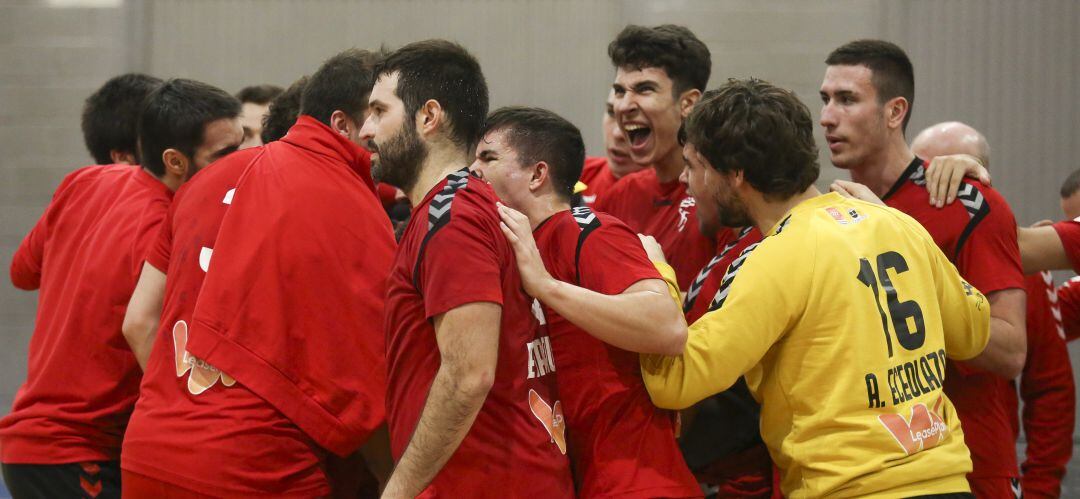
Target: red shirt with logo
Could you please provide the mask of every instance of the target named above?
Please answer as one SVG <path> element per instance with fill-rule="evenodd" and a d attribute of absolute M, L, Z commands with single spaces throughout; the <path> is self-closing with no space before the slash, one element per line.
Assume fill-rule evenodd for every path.
<path fill-rule="evenodd" d="M 916 157 L 883 199 L 887 205 L 900 210 L 913 217 L 925 227 L 940 248 L 967 281 L 985 294 L 1006 289 L 1025 288 L 1017 242 L 1016 221 L 1008 204 L 996 190 L 966 179 L 957 196 L 957 202 L 940 209 L 928 203 L 929 194 L 925 187 L 924 161 Z M 973 471 L 969 478 L 1019 477 L 1011 422 L 1015 406 L 1010 403 L 1013 388 L 1009 381 L 998 376 L 960 363 L 949 362 L 946 373 L 945 392 L 954 404 L 963 425 L 965 441 L 972 455 Z"/>
<path fill-rule="evenodd" d="M 204 494 L 319 496 L 330 493 L 321 464 L 324 452 L 279 411 L 229 375 L 190 355 L 186 350 L 188 330 L 197 297 L 210 264 L 221 221 L 233 199 L 240 176 L 263 148 L 249 148 L 217 161 L 192 178 L 178 192 L 156 243 L 147 256 L 147 263 L 167 274 L 161 321 L 142 382 L 141 393 L 130 422 L 123 448 L 122 468 Z"/>
<path fill-rule="evenodd" d="M 694 198 L 689 195 L 685 184 L 678 181 L 660 183 L 654 168 L 648 168 L 625 176 L 602 197 L 593 207 L 598 211 L 608 213 L 624 222 L 633 231 L 653 236 L 662 247 L 667 260 L 676 272 L 681 289 L 687 289 L 696 274 L 716 253 L 718 242 L 701 234 L 696 218 L 696 204 Z"/>
<path fill-rule="evenodd" d="M 610 190 L 619 179 L 611 171 L 606 157 L 586 157 L 582 172 L 579 180 L 586 186 L 585 190 L 581 192 L 582 201 L 590 206 L 593 205 Z"/>
<path fill-rule="evenodd" d="M 139 166 L 117 165 L 84 167 L 68 175 L 57 189 L 48 208 L 14 254 L 11 265 L 11 278 L 16 287 L 30 290 L 40 288 L 34 332 L 30 342 L 27 379 L 16 394 L 11 413 L 0 421 L 0 461 L 11 464 L 55 464 L 118 459 L 125 429 L 136 400 L 141 371 L 121 331 L 125 311 L 141 270 L 143 258 L 168 210 L 173 195 L 167 187 Z"/>
<path fill-rule="evenodd" d="M 1073 277 L 1057 288 L 1058 307 L 1061 313 L 1061 321 L 1066 341 L 1070 342 L 1080 337 L 1080 277 Z"/>
<path fill-rule="evenodd" d="M 388 370 L 387 412 L 394 459 L 400 459 L 412 437 L 441 360 L 432 319 L 467 303 L 490 302 L 502 305 L 501 324 L 494 384 L 464 440 L 421 495 L 425 497 L 503 497 L 507 496 L 570 497 L 574 493 L 566 453 L 565 425 L 555 386 L 555 366 L 550 340 L 533 310 L 533 300 L 523 292 L 512 249 L 500 229 L 495 203 L 498 199 L 490 186 L 462 169 L 441 180 L 415 208 L 400 244 L 388 283 L 385 322 Z"/>
<path fill-rule="evenodd" d="M 543 310 L 558 365 L 558 382 L 570 439 L 570 452 L 578 482 L 578 494 L 583 497 L 701 497 L 701 489 L 687 467 L 675 439 L 675 413 L 654 407 L 642 382 L 638 354 L 606 345 L 544 305 Z M 637 235 L 613 217 L 582 207 L 557 213 L 536 228 L 534 236 L 545 266 L 555 279 L 578 284 L 590 290 L 609 295 L 620 294 L 637 281 L 662 278 L 646 254 Z"/>
<path fill-rule="evenodd" d="M 1060 312 L 1051 274 L 1046 272 L 1026 276 L 1027 294 L 1027 359 L 1020 381 L 1020 397 L 1023 402 L 1022 421 L 1015 418 L 1020 408 L 1014 408 L 1013 415 L 1014 435 L 1019 432 L 1021 424 L 1027 441 L 1025 458 L 1022 464 L 1022 488 L 1025 498 L 1055 498 L 1061 496 L 1061 482 L 1072 454 L 1072 438 L 1075 416 L 1075 386 L 1068 352 L 1060 319 Z"/>
<path fill-rule="evenodd" d="M 747 227 L 739 231 L 734 239 L 723 245 L 718 253 L 700 270 L 691 283 L 684 304 L 684 311 L 688 323 L 692 323 L 709 311 L 725 277 L 726 271 L 733 261 L 739 257 L 745 248 L 762 240 L 761 232 L 755 227 Z"/>

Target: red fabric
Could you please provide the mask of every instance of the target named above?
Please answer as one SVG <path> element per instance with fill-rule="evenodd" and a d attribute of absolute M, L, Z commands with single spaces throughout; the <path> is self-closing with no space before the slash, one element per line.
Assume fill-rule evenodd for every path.
<path fill-rule="evenodd" d="M 698 478 L 704 483 L 716 488 L 716 497 L 725 498 L 744 498 L 749 499 L 782 498 L 779 469 L 775 469 L 765 444 L 761 444 L 713 463 L 697 473 Z"/>
<path fill-rule="evenodd" d="M 975 198 L 975 216 L 961 199 L 939 210 L 928 203 L 929 193 L 917 180 L 923 178 L 924 164 L 917 157 L 883 200 L 887 205 L 905 212 L 921 223 L 964 278 L 985 294 L 1012 288 L 1024 289 L 1024 278 L 1021 270 L 1015 219 L 1009 206 L 997 191 L 978 183 L 965 180 L 967 187 L 960 192 Z M 947 367 L 945 392 L 953 403 L 962 422 L 966 443 L 971 452 L 974 470 L 968 478 L 1005 477 L 1019 477 L 1011 423 L 1015 406 L 1009 403 L 1013 388 L 1009 382 L 993 374 L 971 368 L 962 363 L 950 362 Z"/>
<path fill-rule="evenodd" d="M 123 470 L 121 477 L 122 496 L 126 499 L 209 499 L 227 497 L 220 492 L 212 495 L 204 494 L 169 483 L 165 482 L 134 472 Z"/>
<path fill-rule="evenodd" d="M 543 310 L 551 337 L 558 370 L 558 386 L 567 424 L 572 459 L 578 481 L 578 495 L 582 497 L 701 497 L 701 490 L 686 464 L 675 440 L 674 413 L 656 408 L 649 397 L 641 377 L 638 354 L 606 345 L 545 306 Z M 580 210 L 573 216 L 569 210 L 554 214 L 534 231 L 535 240 L 547 269 L 557 280 L 579 282 L 582 287 L 605 294 L 619 294 L 636 282 L 645 279 L 662 279 L 645 252 L 637 236 L 618 220 L 608 215 Z M 576 220 L 591 215 L 599 226 L 587 233 L 577 258 L 582 229 Z"/>
<path fill-rule="evenodd" d="M 1052 226 L 1059 236 L 1066 254 L 1075 272 L 1080 273 L 1080 221 L 1074 220 L 1067 220 L 1054 223 Z"/>
<path fill-rule="evenodd" d="M 1022 424 L 1026 439 L 1026 458 L 1021 466 L 1024 496 L 1030 498 L 1055 498 L 1061 496 L 1061 482 L 1072 454 L 1072 438 L 1075 416 L 1075 388 L 1070 361 L 1064 338 L 1052 276 L 1047 272 L 1027 276 L 1027 359 L 1020 383 L 1020 396 L 1023 402 Z M 1018 423 L 1013 430 L 1019 430 Z"/>
<path fill-rule="evenodd" d="M 185 354 L 186 333 L 223 218 L 233 198 L 241 173 L 262 154 L 261 148 L 250 148 L 228 156 L 203 170 L 178 191 L 154 248 L 148 254 L 147 261 L 167 274 L 161 322 L 143 380 L 139 397 L 124 440 L 122 468 L 206 494 L 255 495 L 259 494 L 313 496 L 330 493 L 322 466 L 324 453 L 295 424 L 240 382 L 226 387 L 216 375 Z M 189 381 L 210 379 L 213 385 L 196 396 L 189 387 Z M 199 454 L 213 459 L 192 459 L 192 449 L 198 449 Z M 250 465 L 253 461 L 261 463 L 256 469 Z"/>
<path fill-rule="evenodd" d="M 1019 499 L 1022 497 L 1028 497 L 1024 489 L 1021 497 L 1022 486 L 1016 479 L 1005 477 L 983 477 L 981 478 L 969 477 L 969 483 L 973 495 L 979 499 L 985 498 L 990 499 Z"/>
<path fill-rule="evenodd" d="M 379 200 L 383 207 L 387 210 L 396 204 L 397 189 L 387 184 L 377 184 L 376 190 Z"/>
<path fill-rule="evenodd" d="M 596 210 L 610 214 L 626 223 L 633 231 L 653 236 L 662 247 L 666 258 L 675 271 L 681 289 L 686 290 L 696 274 L 716 252 L 717 242 L 701 234 L 696 218 L 695 200 L 687 192 L 686 185 L 678 181 L 660 183 L 654 168 L 648 168 L 624 177 L 614 186 L 595 205 Z"/>
<path fill-rule="evenodd" d="M 213 254 L 213 263 L 206 276 L 189 325 L 188 352 L 230 375 L 276 408 L 320 446 L 343 457 L 354 451 L 384 419 L 384 342 L 381 328 L 385 279 L 393 259 L 394 241 L 390 223 L 376 197 L 369 170 L 370 154 L 309 116 L 301 116 L 283 139 L 267 145 L 241 177 L 232 202 L 221 223 Z"/>
<path fill-rule="evenodd" d="M 549 372 L 547 359 L 536 355 L 549 341 L 531 310 L 532 299 L 523 293 L 512 250 L 498 226 L 500 220 L 495 208 L 497 198 L 490 186 L 461 170 L 438 183 L 417 206 L 404 234 L 388 283 L 386 315 L 388 378 L 387 409 L 393 456 L 398 460 L 410 441 L 441 359 L 431 318 L 473 301 L 502 304 L 501 329 L 494 383 L 468 434 L 422 495 L 456 497 L 495 497 L 519 490 L 536 497 L 567 497 L 573 494 L 568 462 L 530 406 L 530 392 L 535 391 L 551 414 L 556 406 L 554 373 Z"/>
<path fill-rule="evenodd" d="M 608 165 L 608 161 L 606 157 L 586 157 L 582 172 L 579 181 L 586 185 L 586 189 L 580 193 L 584 202 L 589 205 L 595 205 L 612 187 L 620 179 L 613 175 Z"/>
<path fill-rule="evenodd" d="M 53 464 L 118 459 L 124 430 L 138 394 L 140 370 L 121 331 L 125 310 L 138 278 L 144 256 L 166 214 L 172 195 L 165 185 L 137 166 L 111 165 L 84 167 L 66 176 L 41 218 L 12 257 L 11 274 L 13 283 L 24 288 L 40 287 L 34 333 L 30 341 L 27 379 L 16 394 L 12 410 L 0 423 L 0 458 L 4 463 Z"/>
<path fill-rule="evenodd" d="M 1062 324 L 1066 341 L 1070 342 L 1080 337 L 1080 277 L 1074 277 L 1057 288 L 1058 305 L 1061 313 Z"/>
<path fill-rule="evenodd" d="M 762 240 L 762 236 L 758 228 L 751 228 L 745 235 L 734 239 L 725 244 L 719 246 L 719 251 L 716 256 L 717 260 L 715 264 L 711 260 L 700 270 L 691 283 L 691 291 L 695 287 L 695 283 L 700 280 L 700 288 L 692 300 L 689 294 L 687 298 L 686 321 L 692 324 L 708 311 L 710 305 L 719 288 L 726 270 L 735 259 L 749 246 Z"/>

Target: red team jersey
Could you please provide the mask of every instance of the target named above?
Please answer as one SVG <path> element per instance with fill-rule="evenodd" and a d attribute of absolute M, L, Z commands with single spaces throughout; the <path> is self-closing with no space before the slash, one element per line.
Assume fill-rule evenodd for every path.
<path fill-rule="evenodd" d="M 575 466 L 579 497 L 701 497 L 701 490 L 686 466 L 675 440 L 673 412 L 656 408 L 649 397 L 641 377 L 638 354 L 610 346 L 593 337 L 545 306 L 543 310 L 558 367 L 558 384 L 569 433 L 571 457 Z M 662 278 L 647 256 L 636 234 L 613 217 L 581 207 L 554 214 L 535 229 L 534 236 L 546 268 L 558 280 L 575 283 L 594 291 L 609 295 L 620 294 L 637 281 Z"/>
<path fill-rule="evenodd" d="M 1016 419 L 1019 407 L 1013 409 L 1014 435 L 1020 430 L 1021 422 L 1026 438 L 1026 458 L 1021 465 L 1023 491 L 1025 498 L 1056 498 L 1061 496 L 1061 483 L 1066 471 L 1066 466 L 1072 454 L 1072 437 L 1075 415 L 1075 388 L 1068 351 L 1066 347 L 1052 276 L 1047 272 L 1027 276 L 1027 359 L 1020 381 L 1020 397 L 1023 402 L 1022 421 Z"/>
<path fill-rule="evenodd" d="M 531 308 L 533 300 L 523 292 L 512 249 L 500 229 L 495 205 L 497 198 L 490 186 L 462 169 L 441 180 L 416 207 L 401 242 L 388 282 L 385 322 L 388 370 L 387 410 L 393 456 L 398 460 L 408 445 L 441 360 L 432 319 L 467 303 L 490 302 L 502 305 L 497 365 L 492 388 L 464 440 L 421 496 L 426 497 L 571 497 L 574 491 L 567 460 L 562 409 L 555 392 L 555 365 L 549 339 Z"/>
<path fill-rule="evenodd" d="M 1025 288 L 1017 242 L 1016 221 L 1008 204 L 996 190 L 966 179 L 957 196 L 957 202 L 939 209 L 929 203 L 929 194 L 925 187 L 924 161 L 916 157 L 883 199 L 886 204 L 913 217 L 925 227 L 940 248 L 967 281 L 986 295 L 1005 289 Z M 973 470 L 968 477 L 974 479 L 992 478 L 997 479 L 1019 477 L 1011 422 L 1015 407 L 1010 401 L 1013 388 L 1010 382 L 996 375 L 950 361 L 946 373 L 945 392 L 955 406 L 963 426 L 965 442 L 971 451 Z"/>
<path fill-rule="evenodd" d="M 583 202 L 589 205 L 593 205 L 610 190 L 619 179 L 613 175 L 608 165 L 608 161 L 606 157 L 586 157 L 582 172 L 579 180 L 586 186 L 585 190 L 580 193 Z"/>
<path fill-rule="evenodd" d="M 696 204 L 694 198 L 689 195 L 685 184 L 678 181 L 660 183 L 654 168 L 647 168 L 624 177 L 594 205 L 597 211 L 608 213 L 624 222 L 633 231 L 653 236 L 662 247 L 666 258 L 676 272 L 680 287 L 685 290 L 702 267 L 716 254 L 718 242 L 701 234 L 696 218 Z M 731 231 L 724 230 L 724 240 L 718 243 L 723 246 L 731 236 Z"/>
<path fill-rule="evenodd" d="M 755 227 L 749 227 L 740 230 L 734 239 L 723 245 L 718 253 L 700 270 L 691 283 L 684 304 L 684 311 L 688 323 L 692 323 L 710 310 L 717 292 L 720 288 L 727 269 L 735 259 L 739 257 L 744 249 L 753 244 L 760 242 L 762 238 L 760 231 Z"/>
<path fill-rule="evenodd" d="M 1060 238 L 1064 249 L 1072 265 L 1074 272 L 1080 273 L 1080 221 L 1074 220 L 1066 220 L 1054 223 L 1052 226 Z"/>
<path fill-rule="evenodd" d="M 16 395 L 11 413 L 0 422 L 0 458 L 4 463 L 55 464 L 119 459 L 125 428 L 138 395 L 140 369 L 121 331 L 126 307 L 138 279 L 143 258 L 167 212 L 173 194 L 164 184 L 136 165 L 87 166 L 68 175 L 58 187 L 48 208 L 17 250 L 11 264 L 12 283 L 23 289 L 40 289 L 35 327 L 29 346 L 28 376 Z"/>
<path fill-rule="evenodd" d="M 197 297 L 209 265 L 221 222 L 234 196 L 238 180 L 253 158 L 261 154 L 261 148 L 249 148 L 217 161 L 186 184 L 178 191 L 156 244 L 147 256 L 147 262 L 167 275 L 161 320 L 123 447 L 123 469 L 205 494 L 318 496 L 330 493 L 320 462 L 324 452 L 282 414 L 242 384 L 199 361 L 186 351 L 187 333 Z"/>

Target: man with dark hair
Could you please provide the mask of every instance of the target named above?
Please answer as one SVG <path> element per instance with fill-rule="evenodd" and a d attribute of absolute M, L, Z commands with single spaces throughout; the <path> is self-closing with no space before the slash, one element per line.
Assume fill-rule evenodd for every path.
<path fill-rule="evenodd" d="M 238 92 L 236 96 L 242 103 L 241 121 L 245 136 L 241 149 L 254 147 L 265 143 L 261 137 L 264 120 L 268 112 L 271 102 L 284 90 L 277 85 L 263 84 L 245 87 Z"/>
<path fill-rule="evenodd" d="M 299 112 L 302 93 L 310 77 L 304 76 L 292 83 L 292 84 L 270 102 L 268 111 L 263 119 L 261 137 L 262 143 L 266 144 L 281 139 L 296 121 Z"/>
<path fill-rule="evenodd" d="M 207 163 L 237 148 L 243 137 L 238 120 L 240 102 L 218 88 L 189 80 L 169 80 L 148 95 L 138 120 L 142 167 L 126 165 L 89 166 L 78 170 L 65 177 L 45 212 L 14 255 L 11 266 L 11 281 L 20 289 L 40 289 L 37 318 L 31 343 L 27 380 L 17 393 L 11 413 L 0 422 L 0 458 L 6 485 L 16 497 L 120 497 L 120 449 L 128 419 L 138 397 L 140 376 L 136 359 L 119 334 L 125 308 L 138 279 L 142 260 L 164 218 L 174 191 Z"/>
<path fill-rule="evenodd" d="M 558 362 L 558 387 L 568 432 L 570 454 L 577 478 L 577 494 L 581 497 L 696 497 L 702 492 L 685 464 L 675 440 L 675 413 L 658 409 L 651 402 L 641 379 L 637 352 L 676 353 L 680 340 L 664 343 L 666 337 L 634 338 L 622 333 L 627 330 L 663 326 L 684 332 L 685 322 L 664 281 L 647 256 L 636 234 L 615 218 L 583 207 L 571 208 L 570 197 L 584 157 L 584 146 L 579 129 L 554 113 L 543 109 L 510 107 L 497 110 L 489 116 L 478 145 L 472 170 L 479 172 L 508 206 L 501 209 L 521 211 L 527 218 L 539 252 L 532 254 L 556 280 L 574 282 L 599 294 L 590 297 L 568 296 L 564 299 L 597 299 L 613 309 L 636 311 L 622 316 L 636 324 L 591 321 L 591 316 L 560 316 L 542 303 L 534 302 L 534 309 L 540 308 L 551 337 L 552 350 Z"/>
<path fill-rule="evenodd" d="M 160 79 L 147 75 L 135 73 L 128 73 L 110 79 L 98 90 L 85 100 L 81 121 L 81 126 L 86 146 L 96 164 L 137 164 L 137 140 L 136 129 L 138 116 L 146 96 L 162 83 Z"/>
<path fill-rule="evenodd" d="M 511 250 L 500 232 L 495 193 L 488 184 L 469 175 L 467 167 L 488 110 L 487 85 L 478 61 L 460 45 L 440 39 L 409 43 L 387 57 L 380 66 L 370 100 L 370 114 L 360 134 L 375 154 L 374 178 L 404 190 L 415 210 L 403 235 L 388 283 L 386 310 L 387 406 L 392 449 L 397 462 L 383 497 L 462 497 L 496 495 L 567 497 L 574 493 L 566 453 L 565 427 L 561 404 L 555 397 L 555 365 L 548 336 L 533 312 L 532 299 L 523 293 Z"/>
<path fill-rule="evenodd" d="M 975 468 L 969 478 L 977 496 L 1003 497 L 1018 493 L 1020 486 L 1008 399 L 1011 395 L 1010 381 L 1021 373 L 1026 355 L 1024 280 L 1017 243 L 1016 221 L 1007 202 L 995 189 L 967 180 L 960 194 L 960 202 L 940 208 L 931 205 L 926 185 L 926 163 L 912 152 L 905 139 L 904 126 L 909 121 L 913 89 L 911 64 L 903 50 L 891 43 L 877 40 L 858 40 L 836 49 L 826 60 L 827 67 L 820 92 L 823 103 L 820 122 L 830 149 L 833 164 L 850 172 L 853 181 L 865 185 L 888 205 L 911 215 L 923 225 L 964 277 L 986 294 L 990 304 L 993 334 L 1001 339 L 1000 348 L 989 348 L 980 358 L 966 363 L 948 362 L 946 389 L 963 423 Z"/>
<path fill-rule="evenodd" d="M 597 211 L 606 212 L 622 220 L 634 231 L 656 237 L 676 272 L 681 290 L 687 289 L 694 276 L 716 252 L 718 240 L 721 245 L 731 239 L 731 231 L 712 226 L 699 227 L 696 216 L 696 202 L 679 180 L 684 164 L 677 137 L 683 119 L 700 97 L 708 81 L 711 65 L 709 50 L 691 31 L 682 26 L 664 25 L 650 28 L 632 25 L 626 27 L 607 48 L 616 71 L 613 85 L 615 120 L 628 140 L 631 160 L 646 169 L 623 177 L 594 207 Z"/>
<path fill-rule="evenodd" d="M 580 180 L 584 185 L 584 190 L 580 192 L 583 202 L 589 205 L 593 205 L 611 189 L 623 177 L 646 168 L 633 161 L 629 153 L 629 142 L 616 121 L 614 109 L 615 98 L 613 89 L 608 96 L 602 120 L 602 128 L 604 136 L 605 157 L 586 157 Z"/>
<path fill-rule="evenodd" d="M 285 138 L 231 155 L 194 179 L 178 193 L 156 243 L 149 252 L 124 324 L 124 332 L 146 374 L 123 448 L 124 494 L 130 497 L 157 497 L 165 491 L 212 495 L 325 496 L 338 487 L 330 471 L 328 453 L 346 457 L 367 441 L 369 464 L 379 471 L 376 444 L 384 416 L 384 391 L 382 321 L 383 282 L 391 264 L 393 241 L 388 224 L 376 202 L 369 173 L 369 153 L 348 139 L 343 125 L 358 111 L 349 106 L 368 94 L 370 88 L 339 86 L 336 78 L 372 82 L 372 54 L 353 50 L 332 57 L 311 78 L 307 86 L 322 89 L 306 103 L 312 108 L 333 110 L 320 121 L 304 112 Z M 193 447 L 208 458 L 191 459 Z"/>

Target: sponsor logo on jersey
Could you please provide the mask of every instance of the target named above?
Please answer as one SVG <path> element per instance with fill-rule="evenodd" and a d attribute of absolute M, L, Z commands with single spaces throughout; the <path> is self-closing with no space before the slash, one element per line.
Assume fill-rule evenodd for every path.
<path fill-rule="evenodd" d="M 686 226 L 691 209 L 697 204 L 694 198 L 688 196 L 681 201 L 678 209 L 679 219 L 677 228 L 678 232 L 682 232 Z"/>
<path fill-rule="evenodd" d="M 938 412 L 942 404 L 942 400 L 939 396 L 932 411 L 923 403 L 912 404 L 909 419 L 900 414 L 893 413 L 879 415 L 878 419 L 904 451 L 909 455 L 935 447 L 943 441 L 948 430 L 947 426 Z"/>
<path fill-rule="evenodd" d="M 174 325 L 173 334 L 176 374 L 178 378 L 183 376 L 190 371 L 187 383 L 188 391 L 193 395 L 199 395 L 214 386 L 220 380 L 224 386 L 229 387 L 235 384 L 235 379 L 208 363 L 192 355 L 185 350 L 188 337 L 188 328 L 186 322 L 181 320 Z"/>
<path fill-rule="evenodd" d="M 529 389 L 529 402 L 530 408 L 534 416 L 541 422 L 548 433 L 552 441 L 558 448 L 562 454 L 566 454 L 565 421 L 561 405 L 561 401 L 555 401 L 554 405 L 549 405 L 535 390 Z"/>

